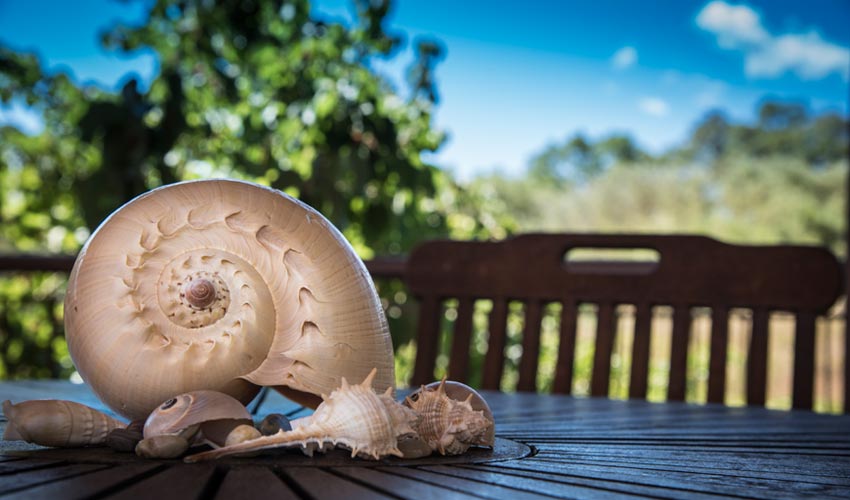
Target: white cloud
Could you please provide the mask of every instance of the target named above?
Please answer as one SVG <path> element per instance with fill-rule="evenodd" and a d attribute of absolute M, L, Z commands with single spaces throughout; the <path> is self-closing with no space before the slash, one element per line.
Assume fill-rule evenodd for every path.
<path fill-rule="evenodd" d="M 615 52 L 611 59 L 611 64 L 614 69 L 622 70 L 631 67 L 637 63 L 638 57 L 637 50 L 631 46 L 625 46 Z"/>
<path fill-rule="evenodd" d="M 745 72 L 748 77 L 757 78 L 772 78 L 780 76 L 787 72 L 792 72 L 805 80 L 821 79 L 835 73 L 841 74 L 846 81 L 850 75 L 850 49 L 827 41 L 814 31 L 807 34 L 771 34 L 763 26 L 759 14 L 746 5 L 732 5 L 720 0 L 714 0 L 707 4 L 696 17 L 696 24 L 702 29 L 715 35 L 719 46 L 723 48 L 741 50 L 745 57 Z"/>
<path fill-rule="evenodd" d="M 707 4 L 697 16 L 696 22 L 699 27 L 717 35 L 720 46 L 726 48 L 735 48 L 750 44 L 760 44 L 771 37 L 762 27 L 760 17 L 755 11 L 744 5 L 731 5 L 719 0 L 715 0 Z"/>
<path fill-rule="evenodd" d="M 663 99 L 656 97 L 643 97 L 638 102 L 639 109 L 650 116 L 661 117 L 668 115 L 670 110 L 668 103 Z"/>
<path fill-rule="evenodd" d="M 745 62 L 745 70 L 748 76 L 759 77 L 776 77 L 789 70 L 797 73 L 801 78 L 809 80 L 823 78 L 834 72 L 841 73 L 846 80 L 850 69 L 850 50 L 825 41 L 815 32 L 803 35 L 783 35 L 775 38 L 773 42 L 748 55 Z"/>

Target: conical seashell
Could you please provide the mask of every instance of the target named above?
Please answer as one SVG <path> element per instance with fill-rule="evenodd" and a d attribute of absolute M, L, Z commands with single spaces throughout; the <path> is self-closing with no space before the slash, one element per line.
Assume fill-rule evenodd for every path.
<path fill-rule="evenodd" d="M 444 455 L 455 455 L 465 453 L 470 446 L 482 446 L 491 447 L 495 444 L 494 423 L 492 413 L 483 398 L 471 388 L 456 382 L 447 383 L 445 379 L 435 387 L 431 383 L 405 399 L 405 405 L 413 409 L 421 417 L 417 429 L 420 439 L 428 443 L 432 450 L 437 451 Z M 465 396 L 462 400 L 455 399 L 447 393 L 448 389 L 456 396 Z M 473 403 L 480 408 L 475 410 Z"/>
<path fill-rule="evenodd" d="M 43 446 L 60 447 L 74 447 L 100 445 L 105 444 L 107 435 L 114 429 L 124 428 L 126 424 L 92 408 L 75 402 L 60 400 L 34 400 L 13 404 L 8 399 L 2 403 L 3 413 L 8 421 L 3 436 L 4 440 L 22 440 Z"/>
<path fill-rule="evenodd" d="M 252 423 L 251 415 L 239 401 L 226 394 L 214 391 L 194 391 L 189 393 L 182 394 L 168 400 L 155 409 L 145 422 L 143 434 L 145 439 L 161 435 L 179 435 L 189 440 L 191 445 L 205 443 L 214 446 L 223 446 L 230 431 L 240 425 Z"/>
<path fill-rule="evenodd" d="M 392 396 L 392 387 L 379 396 L 371 387 L 375 374 L 374 369 L 360 385 L 349 385 L 344 378 L 341 387 L 326 397 L 313 414 L 304 424 L 289 431 L 281 431 L 274 435 L 262 437 L 234 445 L 186 457 L 186 462 L 195 462 L 268 449 L 299 446 L 310 456 L 314 450 L 325 451 L 331 447 L 340 445 L 351 450 L 351 456 L 375 459 L 390 455 L 403 456 L 398 449 L 398 439 L 415 433 L 413 428 L 418 418 L 413 411 L 396 402 Z"/>
<path fill-rule="evenodd" d="M 257 391 L 256 385 L 279 386 L 287 396 L 313 407 L 320 402 L 319 395 L 337 388 L 342 377 L 359 380 L 377 366 L 377 381 L 382 387 L 394 384 L 392 345 L 385 317 L 372 282 L 364 266 L 344 237 L 317 211 L 279 191 L 240 181 L 212 180 L 172 184 L 141 195 L 115 212 L 97 229 L 78 256 L 69 280 L 65 306 L 65 326 L 70 353 L 82 377 L 111 409 L 132 419 L 145 418 L 157 405 L 176 394 L 205 389 L 221 391 L 247 403 Z"/>

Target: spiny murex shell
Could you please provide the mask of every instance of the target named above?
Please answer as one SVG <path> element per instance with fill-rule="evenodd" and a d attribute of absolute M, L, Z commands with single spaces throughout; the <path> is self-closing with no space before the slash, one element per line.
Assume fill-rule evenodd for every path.
<path fill-rule="evenodd" d="M 432 449 L 443 455 L 458 455 L 466 452 L 470 446 L 478 446 L 493 447 L 495 442 L 493 417 L 485 401 L 477 392 L 465 385 L 455 382 L 448 382 L 444 379 L 437 385 L 429 384 L 405 399 L 405 405 L 413 409 L 420 417 L 417 430 L 420 439 L 426 442 Z M 452 395 L 447 394 L 447 387 L 451 387 Z M 459 396 L 464 396 L 463 400 L 455 399 Z"/>
<path fill-rule="evenodd" d="M 383 394 L 376 394 L 371 387 L 376 373 L 374 369 L 360 385 L 350 385 L 343 378 L 341 387 L 333 392 L 318 406 L 313 415 L 291 431 L 285 431 L 187 457 L 185 461 L 194 462 L 274 448 L 299 446 L 310 456 L 315 448 L 322 452 L 330 447 L 340 445 L 351 450 L 351 456 L 374 459 L 390 455 L 401 457 L 402 453 L 398 450 L 398 440 L 403 437 L 413 435 L 418 416 L 412 411 L 394 400 L 392 386 Z"/>
<path fill-rule="evenodd" d="M 179 435 L 189 440 L 190 444 L 209 444 L 215 447 L 223 446 L 230 431 L 242 424 L 252 423 L 251 415 L 241 403 L 227 394 L 214 391 L 203 390 L 182 394 L 170 399 L 159 406 L 152 412 L 146 421 L 143 430 L 145 439 L 161 435 Z"/>
<path fill-rule="evenodd" d="M 384 387 L 394 383 L 392 347 L 386 320 L 372 282 L 364 266 L 342 235 L 320 213 L 283 193 L 257 185 L 229 180 L 212 180 L 174 184 L 143 194 L 112 214 L 91 237 L 77 259 L 69 281 L 65 305 L 65 326 L 70 353 L 81 375 L 108 407 L 131 419 L 144 419 L 157 405 L 177 394 L 204 389 L 226 392 L 246 404 L 256 392 L 256 385 L 279 386 L 296 401 L 315 407 L 319 395 L 337 388 L 343 376 L 357 381 L 377 366 L 377 383 Z"/>
<path fill-rule="evenodd" d="M 7 400 L 2 403 L 3 413 L 8 421 L 3 436 L 4 440 L 21 440 L 45 446 L 58 447 L 73 447 L 99 445 L 104 444 L 108 433 L 114 429 L 123 428 L 127 425 L 93 408 L 75 402 L 60 400 L 32 400 L 14 404 Z"/>

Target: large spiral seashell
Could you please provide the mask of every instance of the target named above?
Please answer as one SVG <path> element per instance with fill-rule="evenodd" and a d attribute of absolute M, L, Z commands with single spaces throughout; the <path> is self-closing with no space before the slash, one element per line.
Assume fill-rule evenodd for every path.
<path fill-rule="evenodd" d="M 394 385 L 393 354 L 386 319 L 366 268 L 343 237 L 320 213 L 281 192 L 253 184 L 228 180 L 177 183 L 143 194 L 112 214 L 94 233 L 78 257 L 70 277 L 65 305 L 66 333 L 70 352 L 81 376 L 110 408 L 131 419 L 144 419 L 158 404 L 178 394 L 203 389 L 222 391 L 247 404 L 259 385 L 278 386 L 291 398 L 314 407 L 320 402 L 319 395 L 337 388 L 342 377 L 359 380 L 377 366 L 377 382 L 382 386 Z"/>
<path fill-rule="evenodd" d="M 93 408 L 75 402 L 60 400 L 32 400 L 14 404 L 7 400 L 2 403 L 3 413 L 8 421 L 3 436 L 4 440 L 21 440 L 44 446 L 57 447 L 70 447 L 93 446 L 105 444 L 107 435 L 114 429 L 122 429 L 127 425 Z"/>
<path fill-rule="evenodd" d="M 341 387 L 330 394 L 309 418 L 302 420 L 299 426 L 290 431 L 281 431 L 273 435 L 260 437 L 252 440 L 187 457 L 185 461 L 196 462 L 276 448 L 301 447 L 308 455 L 312 455 L 314 449 L 325 451 L 337 445 L 351 450 L 351 457 L 357 456 L 369 459 L 377 459 L 391 455 L 402 457 L 402 453 L 398 448 L 399 439 L 415 435 L 414 427 L 419 418 L 414 412 L 394 400 L 391 387 L 383 394 L 376 394 L 372 388 L 375 370 L 360 384 L 350 386 L 344 378 Z"/>

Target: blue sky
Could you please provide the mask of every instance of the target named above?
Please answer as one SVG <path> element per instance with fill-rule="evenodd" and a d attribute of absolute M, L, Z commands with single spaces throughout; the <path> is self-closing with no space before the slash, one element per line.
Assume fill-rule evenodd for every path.
<path fill-rule="evenodd" d="M 839 0 L 788 1 L 784 0 L 714 1 L 557 1 L 519 2 L 431 0 L 427 2 L 396 1 L 389 26 L 403 32 L 408 42 L 418 36 L 437 37 L 447 48 L 447 56 L 436 69 L 441 100 L 436 111 L 436 125 L 450 134 L 448 143 L 430 159 L 464 178 L 496 168 L 509 173 L 520 173 L 530 157 L 546 145 L 580 132 L 595 138 L 616 132 L 631 134 L 643 147 L 658 153 L 683 141 L 696 120 L 715 107 L 737 120 L 750 119 L 758 102 L 768 97 L 797 100 L 817 111 L 836 111 L 846 115 L 850 64 L 850 2 Z M 113 21 L 142 22 L 146 3 L 97 0 L 62 2 L 0 0 L 0 41 L 15 48 L 37 50 L 52 70 L 71 71 L 77 80 L 115 88 L 130 70 L 149 81 L 156 75 L 156 60 L 150 53 L 128 58 L 103 52 L 96 34 Z M 375 68 L 402 89 L 402 74 L 412 58 L 409 43 L 392 61 L 376 61 Z M 320 0 L 314 7 L 317 16 L 346 22 L 352 18 L 350 4 L 343 0 Z M 0 111 L 0 121 L 11 121 L 36 129 L 38 123 L 19 105 Z"/>

